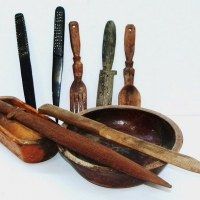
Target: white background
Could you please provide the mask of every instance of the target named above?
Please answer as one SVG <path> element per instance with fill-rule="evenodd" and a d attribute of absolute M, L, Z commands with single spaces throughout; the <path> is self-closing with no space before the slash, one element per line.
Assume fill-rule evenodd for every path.
<path fill-rule="evenodd" d="M 105 25 L 108 20 L 113 20 L 116 26 L 117 36 L 115 56 L 112 70 L 117 70 L 117 74 L 114 78 L 113 99 L 113 104 L 117 104 L 118 93 L 124 85 L 123 72 L 125 58 L 124 53 L 124 32 L 126 24 L 134 24 L 136 28 L 136 42 L 134 59 L 135 76 L 134 83 L 142 95 L 142 107 L 156 111 L 168 116 L 177 123 L 183 133 L 184 141 L 181 152 L 200 160 L 199 140 L 200 122 L 200 1 L 196 0 L 187 1 L 183 0 L 172 1 L 156 0 L 143 1 L 127 0 L 120 1 L 98 0 L 51 0 L 9 0 L 0 2 L 0 77 L 1 83 L 0 96 L 14 96 L 24 101 L 17 47 L 14 17 L 16 13 L 23 13 L 25 17 L 31 60 L 37 107 L 47 103 L 52 103 L 51 88 L 54 18 L 56 6 L 63 6 L 65 10 L 65 45 L 64 66 L 62 80 L 60 107 L 69 109 L 69 89 L 73 80 L 72 64 L 73 63 L 69 37 L 68 25 L 69 21 L 78 21 L 79 25 L 81 44 L 81 58 L 83 65 L 83 81 L 87 87 L 88 97 L 88 108 L 95 107 L 99 73 L 102 66 L 101 60 L 103 33 Z M 74 169 L 57 154 L 54 158 L 42 163 L 34 164 L 25 164 L 0 143 L 0 199 L 68 199 L 72 200 L 83 199 L 164 199 L 198 199 L 200 175 L 196 174 L 168 165 L 160 175 L 164 179 L 173 185 L 172 190 L 147 184 L 132 188 L 120 189 L 111 189 L 100 187 L 90 183 L 77 174 Z"/>

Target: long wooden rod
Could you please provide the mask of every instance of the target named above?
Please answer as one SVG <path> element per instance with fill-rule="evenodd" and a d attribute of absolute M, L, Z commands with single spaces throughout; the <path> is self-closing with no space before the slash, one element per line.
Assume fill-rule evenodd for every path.
<path fill-rule="evenodd" d="M 39 113 L 49 115 L 57 118 L 69 124 L 71 124 L 84 129 L 98 134 L 106 139 L 111 140 L 128 147 L 139 151 L 158 159 L 189 171 L 200 173 L 200 162 L 193 158 L 173 151 L 154 144 L 137 138 L 111 128 L 110 128 L 103 124 L 80 115 L 75 114 L 66 110 L 54 106 L 50 104 L 45 104 L 39 108 Z"/>
<path fill-rule="evenodd" d="M 121 155 L 115 151 L 92 140 L 58 125 L 58 124 L 49 121 L 41 118 L 32 114 L 24 112 L 24 110 L 15 107 L 7 103 L 0 100 L 0 112 L 6 115 L 9 119 L 13 119 L 30 128 L 42 134 L 53 141 L 66 147 L 78 153 L 97 161 L 102 164 L 110 167 L 114 169 L 135 177 L 143 180 L 147 181 L 170 188 L 171 185 L 150 171 L 141 166 L 127 158 Z"/>

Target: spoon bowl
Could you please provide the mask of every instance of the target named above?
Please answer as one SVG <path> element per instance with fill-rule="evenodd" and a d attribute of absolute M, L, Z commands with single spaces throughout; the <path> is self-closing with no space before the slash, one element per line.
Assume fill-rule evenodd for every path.
<path fill-rule="evenodd" d="M 119 105 L 132 105 L 140 107 L 141 105 L 141 96 L 138 90 L 135 86 L 131 85 L 125 85 L 121 90 L 119 93 L 118 99 Z"/>

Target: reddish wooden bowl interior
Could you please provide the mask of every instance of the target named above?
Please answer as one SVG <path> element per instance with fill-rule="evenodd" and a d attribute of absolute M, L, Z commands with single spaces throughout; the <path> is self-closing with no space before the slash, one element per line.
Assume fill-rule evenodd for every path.
<path fill-rule="evenodd" d="M 166 117 L 160 114 L 153 111 L 141 108 L 130 106 L 103 106 L 98 108 L 89 109 L 80 113 L 80 114 L 99 122 L 104 124 L 115 129 L 137 137 L 150 142 L 164 147 L 175 151 L 179 151 L 182 145 L 182 134 L 179 128 L 173 121 Z M 109 187 L 128 187 L 137 185 L 142 183 L 143 181 L 119 172 L 114 171 L 100 164 L 81 155 L 71 151 L 67 152 L 68 150 L 60 146 L 60 150 L 63 154 L 77 171 L 85 178 L 90 181 L 98 185 Z M 109 141 L 97 135 L 70 125 L 69 124 L 67 128 L 81 134 L 109 147 L 132 160 L 152 171 L 155 173 L 159 173 L 166 164 L 156 159 L 135 150 L 120 145 L 114 142 Z"/>

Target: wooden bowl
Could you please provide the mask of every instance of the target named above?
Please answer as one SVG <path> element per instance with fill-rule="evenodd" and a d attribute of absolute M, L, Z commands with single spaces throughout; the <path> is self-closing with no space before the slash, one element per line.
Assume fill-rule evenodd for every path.
<path fill-rule="evenodd" d="M 14 120 L 8 120 L 5 115 L 4 115 L 0 113 L 0 142 L 5 146 L 13 153 L 23 161 L 27 163 L 36 163 L 44 161 L 49 159 L 53 157 L 58 151 L 57 144 L 54 142 L 36 132 L 21 124 Z M 38 113 L 37 110 L 25 103 L 18 99 L 14 97 L 8 96 L 1 96 L 0 99 L 1 100 L 12 105 L 26 110 L 26 112 L 27 112 L 42 118 L 48 120 L 52 121 L 52 123 L 56 123 L 49 118 L 45 116 Z"/>
<path fill-rule="evenodd" d="M 100 122 L 115 129 L 137 137 L 142 139 L 175 151 L 178 152 L 182 146 L 183 140 L 182 134 L 179 128 L 172 120 L 161 114 L 147 109 L 130 106 L 101 106 L 80 112 L 79 114 Z M 144 183 L 144 181 L 112 169 L 102 165 L 79 154 L 75 153 L 60 145 L 57 145 L 61 154 L 76 170 L 79 174 L 89 181 L 95 184 L 106 187 L 119 188 L 132 187 Z M 121 154 L 125 156 L 157 174 L 165 167 L 166 163 L 160 161 L 156 159 L 135 150 L 128 148 L 107 140 L 99 136 L 71 125 L 63 124 L 67 128 L 83 135 L 111 148 Z"/>

